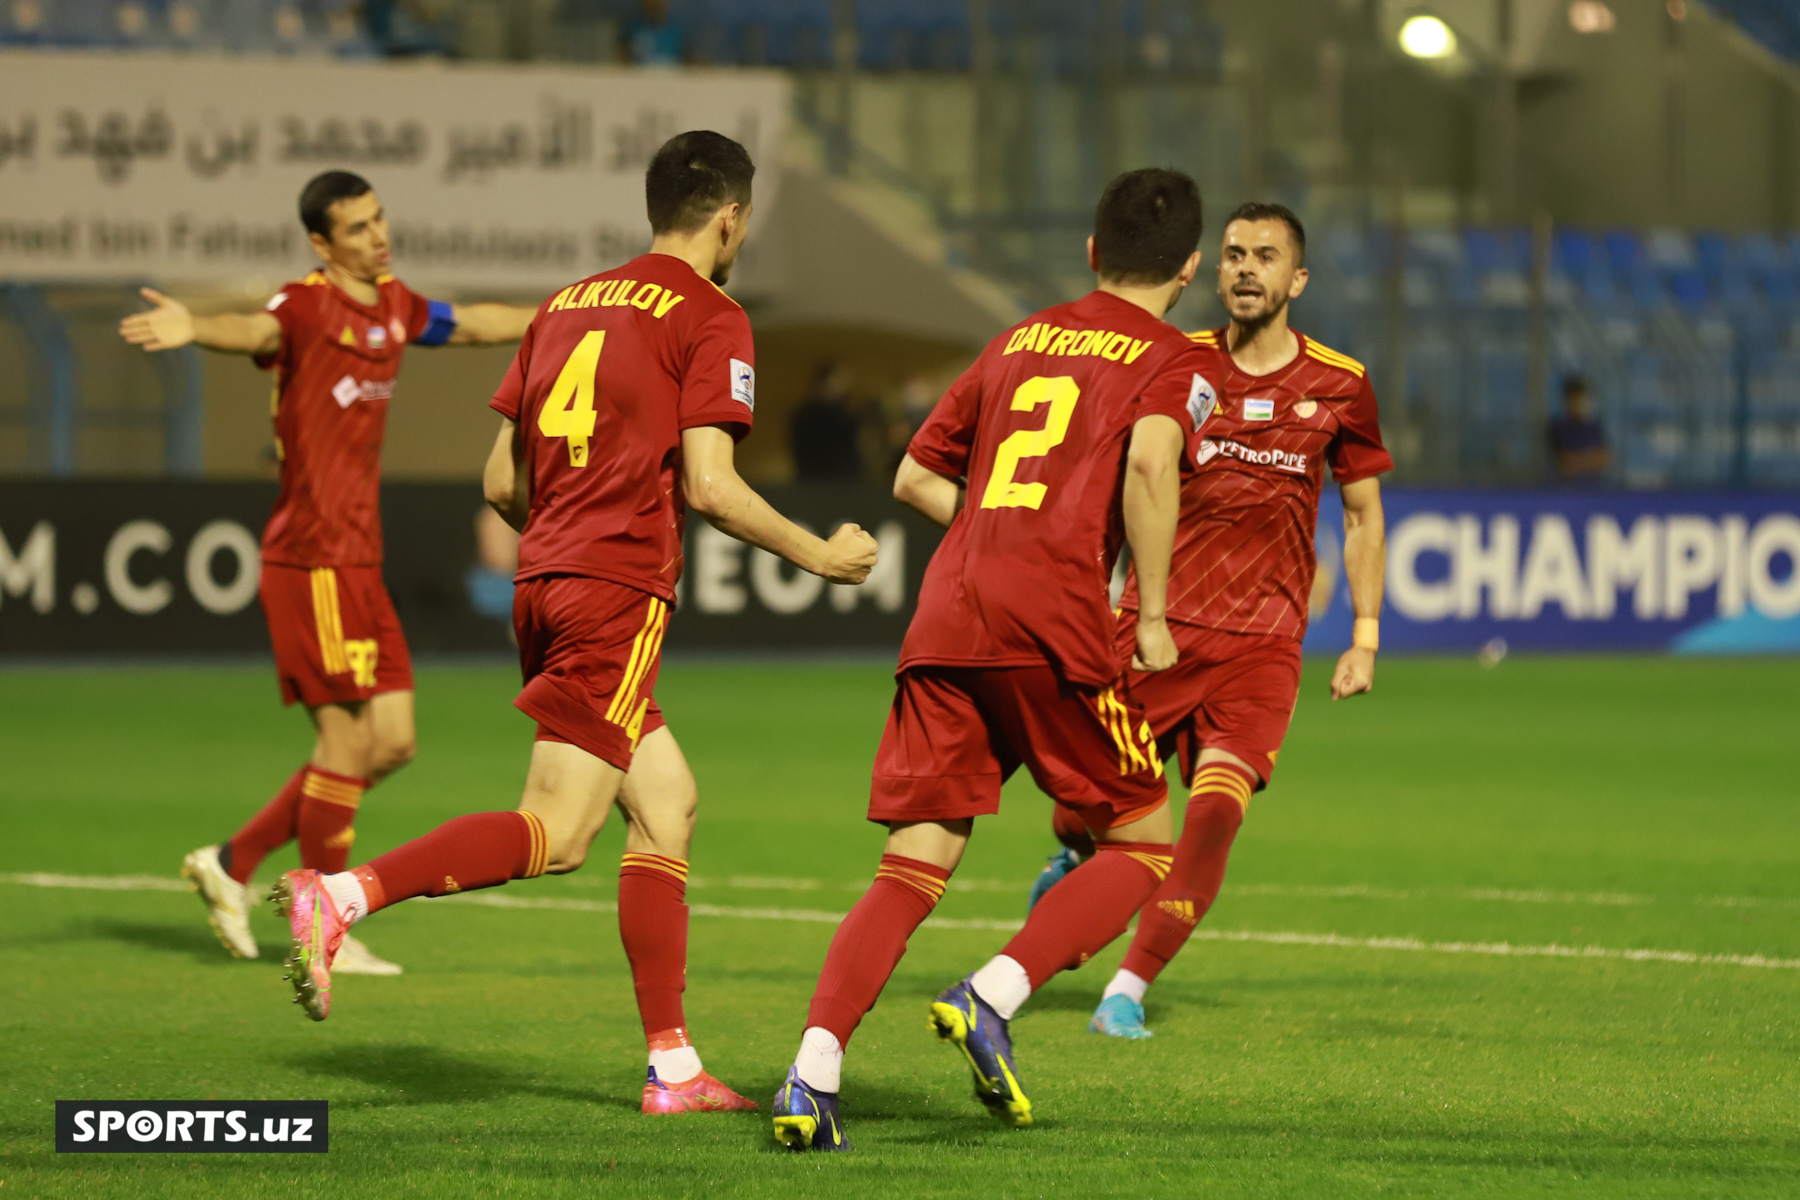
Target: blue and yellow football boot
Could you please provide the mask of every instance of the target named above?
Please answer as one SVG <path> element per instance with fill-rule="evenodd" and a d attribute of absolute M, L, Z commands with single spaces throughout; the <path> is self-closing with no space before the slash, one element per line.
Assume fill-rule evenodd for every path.
<path fill-rule="evenodd" d="M 790 1067 L 783 1085 L 778 1090 L 772 1103 L 774 1137 L 779 1143 L 793 1151 L 847 1151 L 853 1148 L 844 1133 L 838 1107 L 838 1094 L 812 1090 L 797 1076 L 797 1068 Z"/>
<path fill-rule="evenodd" d="M 943 992 L 931 1006 L 929 1022 L 941 1041 L 953 1043 L 966 1057 L 974 1075 L 974 1095 L 1004 1124 L 1018 1129 L 1032 1125 L 1032 1104 L 1023 1092 L 1014 1067 L 1008 1024 L 976 994 L 967 978 Z"/>
<path fill-rule="evenodd" d="M 1128 995 L 1116 994 L 1102 1000 L 1092 1017 L 1088 1029 L 1092 1032 L 1125 1039 L 1147 1039 L 1156 1036 L 1144 1026 L 1145 1012 L 1143 1006 Z"/>
<path fill-rule="evenodd" d="M 1085 860 L 1073 850 L 1065 847 L 1049 859 L 1047 864 L 1031 887 L 1028 903 L 1028 913 L 1050 889 Z"/>

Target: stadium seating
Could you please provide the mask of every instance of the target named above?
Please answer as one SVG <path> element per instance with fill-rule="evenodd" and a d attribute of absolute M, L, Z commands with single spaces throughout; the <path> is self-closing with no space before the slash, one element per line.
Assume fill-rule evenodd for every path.
<path fill-rule="evenodd" d="M 1705 0 L 1706 6 L 1716 13 L 1733 21 L 1747 34 L 1776 56 L 1792 61 L 1800 59 L 1800 9 L 1790 0 Z"/>
<path fill-rule="evenodd" d="M 423 25 L 395 0 L 85 0 L 20 0 L 0 7 L 0 43 L 122 49 L 198 49 L 287 53 L 431 53 L 451 48 L 466 4 L 455 0 L 436 6 L 438 25 Z M 1106 45 L 1116 46 L 1128 65 L 1218 77 L 1223 55 L 1223 35 L 1217 24 L 1197 17 L 1194 6 L 1125 1 L 1113 37 L 1103 35 L 1101 7 L 1082 0 L 987 0 L 985 14 L 998 54 L 1030 53 L 1033 68 L 1061 74 L 1093 71 Z M 681 29 L 687 56 L 702 63 L 816 69 L 834 65 L 839 6 L 834 0 L 673 0 L 669 14 Z M 968 0 L 855 0 L 847 7 L 854 24 L 856 64 L 864 70 L 966 71 L 973 65 L 976 36 Z M 561 39 L 560 56 L 580 56 L 574 46 L 616 46 L 615 38 L 587 39 L 572 31 L 604 25 L 616 34 L 628 28 L 641 10 L 638 0 L 559 0 L 554 21 L 573 36 Z M 1028 40 L 1013 35 L 1028 27 L 1038 35 Z"/>
<path fill-rule="evenodd" d="M 1613 451 L 1614 481 L 1633 486 L 1794 486 L 1800 477 L 1800 244 L 1786 234 L 1558 229 L 1552 234 L 1545 290 L 1546 417 L 1557 415 L 1561 380 L 1578 375 L 1590 384 Z M 1383 416 L 1427 429 L 1413 478 L 1527 480 L 1543 470 L 1543 433 L 1531 413 L 1532 237 L 1522 229 L 1415 230 L 1407 233 L 1397 287 L 1392 233 L 1339 227 L 1316 235 L 1312 287 L 1297 307 L 1296 323 L 1370 366 L 1383 393 Z M 1392 311 L 1395 296 L 1404 296 L 1404 320 Z M 1404 364 L 1401 383 L 1392 375 L 1396 357 Z"/>

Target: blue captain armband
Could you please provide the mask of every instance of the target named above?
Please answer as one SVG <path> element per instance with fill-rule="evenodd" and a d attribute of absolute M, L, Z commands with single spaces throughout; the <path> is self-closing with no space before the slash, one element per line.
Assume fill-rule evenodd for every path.
<path fill-rule="evenodd" d="M 443 301 L 431 300 L 428 303 L 428 321 L 422 332 L 413 340 L 415 344 L 425 346 L 440 346 L 446 344 L 457 327 L 452 304 Z"/>

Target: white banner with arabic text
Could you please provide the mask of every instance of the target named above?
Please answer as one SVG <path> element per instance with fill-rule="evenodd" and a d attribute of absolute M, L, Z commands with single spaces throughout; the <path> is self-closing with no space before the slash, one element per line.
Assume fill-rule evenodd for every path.
<path fill-rule="evenodd" d="M 544 290 L 615 265 L 648 247 L 642 173 L 654 149 L 675 132 L 709 127 L 742 141 L 758 164 L 756 206 L 763 217 L 775 201 L 778 153 L 790 101 L 786 78 L 771 72 L 489 67 L 441 64 L 21 52 L 0 54 L 0 277 L 37 280 L 137 280 L 275 284 L 309 267 L 314 259 L 297 217 L 297 195 L 310 176 L 333 167 L 357 171 L 374 183 L 391 219 L 396 273 L 417 286 Z"/>

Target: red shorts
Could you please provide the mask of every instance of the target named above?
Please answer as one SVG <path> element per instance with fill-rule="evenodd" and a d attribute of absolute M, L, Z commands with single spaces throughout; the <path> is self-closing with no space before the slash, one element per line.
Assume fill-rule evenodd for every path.
<path fill-rule="evenodd" d="M 1237 634 L 1181 623 L 1170 623 L 1180 658 L 1171 670 L 1154 673 L 1130 672 L 1129 686 L 1141 702 L 1158 737 L 1161 753 L 1178 752 L 1184 780 L 1191 780 L 1199 752 L 1207 747 L 1228 752 L 1248 763 L 1259 776 L 1259 790 L 1269 782 L 1297 700 L 1301 674 L 1301 641 L 1292 637 Z M 1128 614 L 1120 627 L 1121 651 L 1128 654 L 1135 641 L 1135 618 Z"/>
<path fill-rule="evenodd" d="M 538 739 L 570 743 L 627 772 L 642 736 L 666 724 L 653 696 L 670 608 L 663 600 L 624 585 L 582 576 L 546 576 L 523 581 L 515 586 L 513 615 L 524 685 L 514 705 L 540 723 Z"/>
<path fill-rule="evenodd" d="M 284 704 L 303 703 L 309 707 L 363 702 L 378 694 L 414 690 L 409 650 L 378 566 L 302 567 L 263 563 L 260 576 L 260 597 L 267 618 Z"/>
<path fill-rule="evenodd" d="M 1145 713 L 1123 684 L 1100 690 L 1069 684 L 1047 665 L 1004 668 L 917 667 L 903 671 L 875 762 L 869 819 L 878 822 L 961 819 L 998 812 L 1002 783 L 1023 764 L 1043 791 L 1077 814 L 1093 830 L 1128 824 L 1150 814 L 1167 801 L 1167 785 Z"/>

